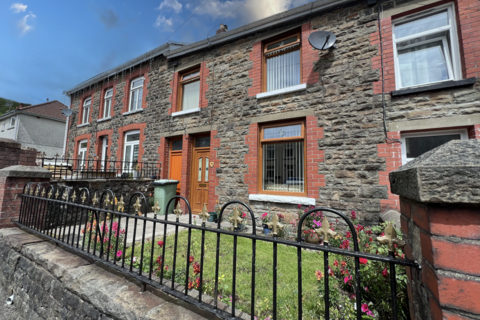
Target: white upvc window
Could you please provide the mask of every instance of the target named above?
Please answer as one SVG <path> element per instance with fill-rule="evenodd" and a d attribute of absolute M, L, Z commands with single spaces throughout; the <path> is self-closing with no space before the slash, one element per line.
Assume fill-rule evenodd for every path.
<path fill-rule="evenodd" d="M 129 106 L 129 111 L 133 111 L 138 110 L 142 108 L 142 99 L 143 93 L 144 77 L 134 79 L 131 83 L 130 99 Z"/>
<path fill-rule="evenodd" d="M 110 89 L 105 92 L 104 103 L 103 114 L 103 118 L 107 118 L 110 117 L 111 111 L 112 99 L 113 93 L 113 89 Z"/>
<path fill-rule="evenodd" d="M 78 155 L 78 168 L 80 169 L 84 169 L 85 164 L 86 160 L 87 150 L 88 143 L 87 140 L 81 140 L 80 142 L 79 140 Z"/>
<path fill-rule="evenodd" d="M 124 151 L 124 155 L 123 172 L 132 172 L 135 168 L 138 160 L 140 133 L 139 129 L 126 133 L 125 138 Z"/>
<path fill-rule="evenodd" d="M 402 164 L 405 164 L 419 156 L 452 140 L 463 140 L 468 139 L 468 134 L 467 129 L 455 129 L 453 130 L 429 131 L 425 132 L 407 133 L 401 133 L 401 139 L 402 143 L 401 147 L 402 153 Z"/>
<path fill-rule="evenodd" d="M 86 98 L 83 105 L 82 120 L 82 124 L 87 124 L 89 120 L 89 116 L 91 104 L 91 98 Z"/>
<path fill-rule="evenodd" d="M 393 37 L 396 87 L 398 89 L 413 87 L 453 80 L 462 79 L 458 39 L 456 27 L 454 6 L 449 4 L 426 10 L 397 20 L 393 24 Z"/>
<path fill-rule="evenodd" d="M 9 128 L 14 128 L 16 124 L 16 116 L 15 116 L 11 118 L 10 117 L 10 121 Z"/>

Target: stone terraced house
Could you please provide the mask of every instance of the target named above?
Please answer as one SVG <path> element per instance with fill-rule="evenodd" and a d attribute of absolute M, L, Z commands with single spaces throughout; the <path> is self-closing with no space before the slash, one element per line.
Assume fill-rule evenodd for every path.
<path fill-rule="evenodd" d="M 319 0 L 232 30 L 220 29 L 215 36 L 192 44 L 169 42 L 137 58 L 88 80 L 67 91 L 74 113 L 69 122 L 67 156 L 71 158 L 96 156 L 112 160 L 159 162 L 162 178 L 180 179 L 178 193 L 190 200 L 194 212 L 199 212 L 205 202 L 211 212 L 218 200 L 221 204 L 235 199 L 246 201 L 258 214 L 266 211 L 295 212 L 298 204 L 324 206 L 346 211 L 355 210 L 366 223 L 376 221 L 380 213 L 389 209 L 399 209 L 399 199 L 389 191 L 389 173 L 419 155 L 452 139 L 480 139 L 480 0 L 416 0 L 373 1 Z M 308 36 L 317 30 L 332 31 L 337 37 L 336 48 L 317 50 L 309 44 Z"/>

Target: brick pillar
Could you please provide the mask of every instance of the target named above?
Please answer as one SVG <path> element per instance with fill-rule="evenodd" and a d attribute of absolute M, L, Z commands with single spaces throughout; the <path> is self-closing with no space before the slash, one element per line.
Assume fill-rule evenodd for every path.
<path fill-rule="evenodd" d="M 405 252 L 408 258 L 419 262 L 421 269 L 407 268 L 408 292 L 412 319 L 421 320 L 463 320 L 480 318 L 480 234 L 480 163 L 479 157 L 480 140 L 463 140 L 450 142 L 425 154 L 390 174 L 391 191 L 400 196 L 401 226 L 406 242 Z"/>
<path fill-rule="evenodd" d="M 49 170 L 40 167 L 16 165 L 18 166 L 11 166 L 0 170 L 0 228 L 16 227 L 11 221 L 12 219 L 17 220 L 20 212 L 21 197 L 20 196 L 26 184 L 30 183 L 39 184 L 44 184 L 50 182 L 50 178 L 52 174 Z"/>
<path fill-rule="evenodd" d="M 0 169 L 10 166 L 21 164 L 21 165 L 34 166 L 36 165 L 36 160 L 37 150 L 32 148 L 23 148 L 22 150 L 21 144 L 12 139 L 0 138 Z"/>

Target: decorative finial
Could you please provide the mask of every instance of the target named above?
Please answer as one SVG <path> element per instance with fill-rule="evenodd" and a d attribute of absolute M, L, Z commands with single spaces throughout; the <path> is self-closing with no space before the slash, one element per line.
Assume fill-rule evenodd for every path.
<path fill-rule="evenodd" d="M 183 212 L 181 209 L 180 204 L 180 203 L 181 202 L 178 202 L 176 207 L 177 208 L 173 210 L 173 212 L 177 217 L 178 220 L 180 216 Z"/>
<path fill-rule="evenodd" d="M 110 205 L 110 200 L 108 192 L 104 201 L 105 207 L 108 208 L 109 203 Z"/>
<path fill-rule="evenodd" d="M 204 204 L 203 208 L 200 214 L 199 213 L 199 217 L 202 219 L 202 223 L 205 223 L 207 220 L 209 216 L 206 206 L 206 204 Z"/>
<path fill-rule="evenodd" d="M 43 188 L 41 193 L 41 197 L 45 197 L 45 188 Z"/>
<path fill-rule="evenodd" d="M 55 199 L 59 199 L 58 198 L 60 194 L 59 195 L 59 191 L 57 188 L 55 195 Z"/>
<path fill-rule="evenodd" d="M 140 208 L 141 208 L 140 199 L 138 196 L 135 203 L 133 206 L 136 213 L 139 212 Z"/>
<path fill-rule="evenodd" d="M 403 247 L 406 243 L 404 241 L 397 238 L 397 234 L 395 229 L 392 224 L 393 223 L 389 223 L 385 229 L 384 232 L 384 236 L 378 237 L 377 236 L 377 241 L 382 244 L 387 244 L 390 252 L 395 252 L 394 244 L 395 244 L 399 247 Z"/>
<path fill-rule="evenodd" d="M 84 204 L 87 197 L 86 196 L 86 192 L 83 192 L 82 197 L 81 195 L 82 204 Z"/>
<path fill-rule="evenodd" d="M 77 197 L 76 195 L 76 191 L 74 189 L 72 196 L 71 195 L 72 202 L 76 202 L 75 201 Z"/>
<path fill-rule="evenodd" d="M 63 195 L 62 194 L 62 199 L 65 201 L 69 200 L 68 199 L 68 193 L 66 188 Z"/>
<path fill-rule="evenodd" d="M 96 205 L 99 201 L 97 197 L 97 194 L 96 191 L 92 200 L 92 203 L 95 208 Z"/>
<path fill-rule="evenodd" d="M 118 201 L 117 211 L 122 212 L 124 211 L 124 206 L 125 204 L 123 200 L 124 200 L 123 195 L 119 198 L 121 199 Z"/>
<path fill-rule="evenodd" d="M 243 220 L 242 218 L 241 220 L 240 213 L 238 207 L 235 207 L 233 211 L 233 217 L 230 217 L 229 219 L 234 226 L 234 229 L 238 228 L 238 224 L 241 224 Z"/>
<path fill-rule="evenodd" d="M 51 188 L 48 194 L 48 198 L 51 198 L 52 196 L 52 190 Z"/>
<path fill-rule="evenodd" d="M 330 229 L 330 225 L 326 216 L 325 216 L 322 222 L 322 224 L 321 228 L 319 228 L 315 229 L 315 233 L 316 232 L 318 236 L 323 236 L 323 241 L 324 243 L 328 243 L 329 242 L 328 239 L 329 237 L 333 237 L 338 234 L 334 231 Z"/>
<path fill-rule="evenodd" d="M 283 230 L 284 226 L 283 224 L 279 222 L 279 218 L 276 212 L 273 216 L 271 222 L 267 223 L 267 226 L 271 229 L 273 229 L 272 235 L 275 236 L 277 236 L 277 231 Z"/>
<path fill-rule="evenodd" d="M 32 189 L 30 186 L 29 195 L 33 195 L 33 188 Z"/>
<path fill-rule="evenodd" d="M 155 206 L 151 208 L 153 209 L 151 210 L 153 210 L 155 214 L 158 214 L 160 212 L 161 208 L 160 206 L 159 208 L 159 203 L 157 199 Z"/>

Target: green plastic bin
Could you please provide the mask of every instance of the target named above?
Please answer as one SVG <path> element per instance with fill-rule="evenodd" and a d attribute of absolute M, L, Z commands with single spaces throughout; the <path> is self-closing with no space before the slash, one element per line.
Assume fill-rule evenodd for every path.
<path fill-rule="evenodd" d="M 168 201 L 176 195 L 177 186 L 179 182 L 178 180 L 170 180 L 165 179 L 161 180 L 156 180 L 153 182 L 154 190 L 154 200 L 156 204 L 157 200 L 161 209 L 159 215 L 165 215 L 165 212 Z M 169 212 L 172 213 L 175 208 L 175 203 L 173 200 L 170 205 Z"/>

